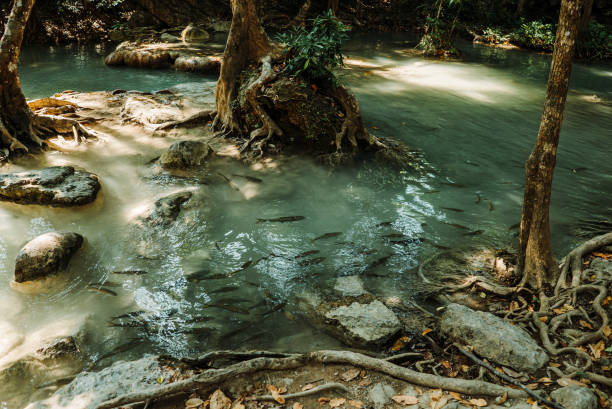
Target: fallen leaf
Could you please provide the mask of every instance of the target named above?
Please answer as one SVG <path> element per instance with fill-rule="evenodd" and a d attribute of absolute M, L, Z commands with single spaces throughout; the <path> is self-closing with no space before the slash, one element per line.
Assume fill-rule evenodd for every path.
<path fill-rule="evenodd" d="M 449 395 L 456 400 L 462 400 L 461 395 L 459 393 L 455 392 L 449 392 Z"/>
<path fill-rule="evenodd" d="M 528 389 L 532 390 L 536 390 L 538 388 L 538 384 L 536 383 L 532 383 L 525 385 Z"/>
<path fill-rule="evenodd" d="M 496 400 L 496 404 L 500 405 L 505 403 L 507 401 L 508 397 L 508 393 L 506 391 L 503 396 L 502 396 L 497 399 Z"/>
<path fill-rule="evenodd" d="M 593 329 L 592 325 L 584 320 L 580 320 L 579 322 L 580 326 L 584 328 Z"/>
<path fill-rule="evenodd" d="M 201 399 L 197 398 L 192 398 L 185 402 L 185 407 L 188 408 L 194 408 L 199 406 L 203 404 L 205 402 Z"/>
<path fill-rule="evenodd" d="M 579 386 L 585 386 L 587 385 L 583 383 L 570 378 L 559 378 L 557 381 L 558 384 L 563 387 L 572 385 Z"/>
<path fill-rule="evenodd" d="M 347 382 L 351 381 L 356 378 L 360 375 L 360 370 L 355 368 L 348 370 L 340 376 L 343 381 Z"/>
<path fill-rule="evenodd" d="M 330 400 L 329 404 L 331 408 L 336 408 L 342 405 L 346 402 L 346 399 L 344 398 L 335 398 Z"/>
<path fill-rule="evenodd" d="M 360 375 L 363 379 L 364 378 L 367 376 L 367 372 L 365 370 L 361 370 Z"/>
<path fill-rule="evenodd" d="M 356 408 L 361 409 L 363 406 L 363 402 L 358 400 L 350 400 L 348 401 L 349 405 L 350 405 Z"/>
<path fill-rule="evenodd" d="M 548 317 L 546 316 L 541 316 L 543 317 L 539 317 L 539 320 L 543 322 L 547 322 L 548 321 Z"/>
<path fill-rule="evenodd" d="M 230 409 L 232 402 L 219 388 L 210 396 L 210 409 Z"/>
<path fill-rule="evenodd" d="M 612 302 L 612 296 L 607 296 L 605 300 L 602 303 L 603 306 L 606 306 Z"/>
<path fill-rule="evenodd" d="M 462 372 L 467 373 L 470 369 L 471 368 L 467 365 L 461 365 L 461 368 Z"/>
<path fill-rule="evenodd" d="M 534 400 L 536 399 L 534 399 L 530 397 L 528 398 L 527 399 L 527 403 L 530 403 L 528 404 L 532 405 L 537 402 Z"/>
<path fill-rule="evenodd" d="M 437 390 L 432 390 L 430 394 L 432 400 L 438 400 L 442 398 L 443 392 L 441 389 L 435 389 Z"/>
<path fill-rule="evenodd" d="M 234 402 L 231 407 L 231 409 L 246 409 L 245 405 L 242 403 L 244 399 L 245 398 L 240 398 Z"/>
<path fill-rule="evenodd" d="M 549 362 L 548 366 L 549 364 L 549 366 L 557 368 L 561 366 L 561 364 L 553 362 Z"/>
<path fill-rule="evenodd" d="M 428 328 L 427 328 L 422 332 L 422 336 L 425 336 L 433 331 L 432 329 Z"/>
<path fill-rule="evenodd" d="M 376 126 L 372 126 L 371 128 L 375 130 L 379 130 L 380 128 Z"/>
<path fill-rule="evenodd" d="M 371 385 L 372 381 L 371 381 L 367 379 L 363 379 L 357 383 L 359 384 L 357 385 L 362 386 L 367 386 Z"/>
<path fill-rule="evenodd" d="M 315 91 L 313 92 L 317 92 L 318 88 L 317 85 L 313 84 L 311 84 L 311 88 Z"/>
<path fill-rule="evenodd" d="M 593 252 L 592 254 L 597 257 L 603 258 L 604 260 L 608 260 L 612 259 L 612 254 L 603 253 L 599 252 Z"/>
<path fill-rule="evenodd" d="M 474 398 L 467 401 L 471 404 L 479 407 L 483 407 L 488 405 L 487 401 L 484 399 L 480 398 L 478 399 Z"/>
<path fill-rule="evenodd" d="M 451 368 L 451 363 L 448 361 L 443 360 L 442 362 L 441 360 L 441 365 L 445 368 L 447 369 Z"/>
<path fill-rule="evenodd" d="M 430 403 L 431 409 L 442 409 L 448 402 L 448 397 L 444 396 L 438 400 L 431 400 Z"/>
<path fill-rule="evenodd" d="M 599 360 L 601 358 L 602 352 L 606 349 L 605 344 L 603 340 L 601 340 L 596 344 L 590 344 L 588 345 L 591 351 L 591 354 L 595 360 Z"/>
<path fill-rule="evenodd" d="M 602 328 L 602 332 L 604 336 L 609 337 L 612 335 L 612 328 L 609 326 L 607 325 Z"/>
<path fill-rule="evenodd" d="M 537 382 L 542 383 L 551 383 L 554 381 L 551 378 L 547 377 L 543 377 L 539 379 L 538 378 Z"/>
<path fill-rule="evenodd" d="M 395 342 L 391 348 L 391 352 L 392 351 L 396 352 L 404 348 L 411 340 L 411 338 L 407 336 L 403 336 L 399 338 L 395 341 Z"/>
<path fill-rule="evenodd" d="M 306 391 L 310 390 L 314 388 L 314 385 L 312 384 L 308 384 L 304 385 L 301 389 L 301 391 Z"/>
<path fill-rule="evenodd" d="M 507 367 L 503 367 L 503 372 L 505 372 L 505 373 L 513 378 L 519 378 L 523 375 Z"/>
<path fill-rule="evenodd" d="M 318 401 L 320 405 L 324 405 L 329 402 L 330 402 L 330 398 L 324 397 L 320 397 L 318 400 Z"/>
<path fill-rule="evenodd" d="M 304 405 L 298 402 L 295 402 L 292 407 L 292 409 L 303 409 Z"/>
<path fill-rule="evenodd" d="M 279 403 L 283 404 L 285 403 L 285 399 L 281 394 L 281 390 L 277 387 L 274 385 L 267 384 L 269 385 L 266 385 L 266 388 L 270 393 L 275 401 Z"/>
<path fill-rule="evenodd" d="M 519 303 L 516 301 L 512 301 L 509 306 L 509 311 L 511 311 L 511 312 L 519 308 Z"/>
<path fill-rule="evenodd" d="M 553 309 L 553 312 L 555 312 L 555 314 L 560 315 L 570 311 L 574 310 L 574 307 L 568 304 L 564 304 L 562 307 Z"/>
<path fill-rule="evenodd" d="M 392 397 L 393 401 L 402 405 L 411 405 L 418 404 L 420 400 L 416 397 L 407 395 L 397 395 Z"/>

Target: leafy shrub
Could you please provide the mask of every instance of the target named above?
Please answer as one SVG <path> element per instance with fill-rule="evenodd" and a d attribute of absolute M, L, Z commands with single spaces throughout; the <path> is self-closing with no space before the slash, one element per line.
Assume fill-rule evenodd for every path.
<path fill-rule="evenodd" d="M 481 38 L 484 42 L 491 44 L 502 44 L 507 42 L 510 38 L 509 34 L 504 34 L 500 28 L 496 28 L 486 27 L 483 31 Z"/>
<path fill-rule="evenodd" d="M 612 30 L 604 25 L 593 22 L 589 24 L 587 31 L 579 43 L 577 48 L 577 52 L 580 57 L 590 59 L 607 59 L 612 58 Z"/>
<path fill-rule="evenodd" d="M 556 27 L 552 24 L 547 24 L 537 20 L 535 21 L 526 22 L 522 21 L 520 27 L 510 35 L 512 41 L 524 47 L 550 51 L 552 51 L 555 39 Z"/>
<path fill-rule="evenodd" d="M 301 76 L 310 81 L 317 81 L 333 78 L 332 70 L 343 65 L 344 57 L 341 50 L 341 46 L 348 38 L 349 27 L 336 18 L 330 10 L 314 19 L 311 30 L 307 30 L 303 27 L 294 27 L 287 32 L 277 36 L 277 40 L 285 44 L 286 64 L 286 72 L 293 76 Z"/>

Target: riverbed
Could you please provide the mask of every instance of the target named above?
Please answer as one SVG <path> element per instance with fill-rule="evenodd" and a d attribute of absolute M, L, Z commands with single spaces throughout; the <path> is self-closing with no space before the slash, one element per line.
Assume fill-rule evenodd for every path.
<path fill-rule="evenodd" d="M 550 56 L 463 43 L 461 61 L 442 61 L 419 58 L 407 50 L 414 41 L 403 34 L 354 38 L 347 48 L 347 66 L 341 75 L 358 96 L 366 124 L 374 135 L 394 137 L 415 149 L 422 161 L 404 169 L 389 169 L 374 163 L 333 171 L 305 158 L 270 158 L 251 167 L 232 160 L 216 162 L 214 171 L 232 179 L 239 189 L 223 184 L 202 184 L 154 176 L 148 163 L 173 142 L 144 135 L 135 126 L 132 139 L 109 138 L 64 152 L 48 152 L 38 159 L 25 160 L 3 168 L 2 172 L 69 164 L 98 174 L 104 187 L 96 204 L 79 209 L 62 209 L 0 203 L 0 293 L 7 322 L 30 335 L 47 323 L 63 317 L 85 317 L 90 335 L 86 353 L 94 368 L 149 353 L 185 356 L 215 349 L 242 348 L 301 351 L 338 347 L 342 344 L 306 324 L 294 310 L 294 300 L 306 287 L 328 287 L 336 276 L 362 275 L 367 289 L 376 295 L 410 299 L 418 284 L 417 265 L 443 249 L 461 249 L 476 246 L 501 248 L 515 245 L 521 206 L 525 161 L 535 141 L 544 100 Z M 612 163 L 607 143 L 612 133 L 612 67 L 575 63 L 558 155 L 551 208 L 554 253 L 560 258 L 587 235 L 584 222 L 606 223 L 612 215 Z M 199 93 L 204 101 L 213 101 L 215 78 L 186 73 L 105 67 L 102 59 L 109 50 L 72 47 L 25 48 L 20 67 L 22 87 L 28 98 L 46 97 L 62 90 L 91 91 L 122 89 L 150 92 L 173 87 Z M 88 241 L 69 266 L 72 278 L 62 290 L 38 295 L 20 294 L 9 287 L 17 251 L 30 239 L 51 230 L 80 232 Z M 172 227 L 143 235 L 134 232 L 129 220 L 158 197 L 189 188 L 204 198 L 186 210 Z M 123 321 L 112 318 L 136 311 L 144 324 L 138 327 L 112 326 Z M 87 285 L 111 281 L 117 297 L 89 291 Z M 300 216 L 305 219 L 285 223 L 257 222 L 284 216 Z M 125 276 L 111 273 L 126 270 L 145 270 L 147 275 Z M 221 279 L 208 279 L 216 274 L 235 272 L 250 261 L 248 268 Z"/>

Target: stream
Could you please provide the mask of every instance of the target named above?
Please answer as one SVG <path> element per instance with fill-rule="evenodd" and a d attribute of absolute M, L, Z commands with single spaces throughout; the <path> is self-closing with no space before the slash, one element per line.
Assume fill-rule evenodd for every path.
<path fill-rule="evenodd" d="M 0 294 L 5 319 L 27 336 L 53 321 L 75 317 L 88 322 L 87 355 L 94 368 L 102 368 L 119 359 L 134 359 L 147 354 L 192 355 L 215 349 L 243 348 L 288 351 L 302 351 L 341 347 L 340 342 L 306 324 L 292 308 L 296 295 L 315 284 L 326 288 L 340 275 L 362 275 L 367 290 L 376 295 L 409 299 L 419 281 L 415 271 L 419 263 L 446 247 L 454 249 L 473 246 L 504 247 L 515 245 L 523 192 L 524 164 L 535 142 L 544 101 L 550 56 L 462 43 L 462 61 L 427 60 L 405 52 L 414 40 L 400 34 L 355 37 L 347 46 L 347 66 L 341 75 L 357 94 L 367 126 L 375 135 L 394 137 L 416 149 L 423 162 L 421 169 L 389 170 L 372 163 L 333 172 L 307 159 L 272 158 L 252 167 L 234 162 L 220 162 L 215 170 L 233 178 L 240 188 L 238 192 L 223 184 L 202 186 L 146 176 L 146 162 L 163 152 L 164 142 L 135 133 L 133 141 L 113 139 L 71 153 L 47 152 L 42 158 L 4 167 L 1 172 L 70 164 L 100 175 L 103 187 L 100 200 L 90 207 L 67 209 L 0 203 Z M 552 193 L 551 220 L 554 252 L 560 258 L 591 233 L 583 227 L 611 221 L 612 170 L 609 143 L 612 132 L 612 66 L 574 64 Z M 204 90 L 211 99 L 216 78 L 186 73 L 105 67 L 102 60 L 110 49 L 69 47 L 30 47 L 23 50 L 20 68 L 23 89 L 28 99 L 46 97 L 63 90 L 90 91 L 119 89 L 154 91 L 176 86 Z M 72 279 L 60 292 L 35 295 L 22 294 L 10 289 L 15 257 L 26 241 L 51 230 L 79 232 L 88 240 L 71 264 Z M 145 234 L 136 234 L 127 221 L 152 200 L 188 187 L 205 198 L 183 212 L 179 224 Z M 87 285 L 111 281 L 116 297 L 88 291 Z M 286 223 L 256 222 L 283 216 L 301 216 L 305 219 Z M 251 260 L 251 265 L 230 277 L 210 279 L 213 274 L 235 272 Z M 145 275 L 112 275 L 112 271 L 145 270 Z M 0 408 L 11 408 L 12 396 L 0 396 Z M 139 325 L 130 327 L 131 318 L 114 318 L 133 311 Z M 238 175 L 249 175 L 262 179 L 260 184 Z M 142 256 L 152 247 L 157 257 Z M 26 385 L 28 378 L 14 381 Z"/>

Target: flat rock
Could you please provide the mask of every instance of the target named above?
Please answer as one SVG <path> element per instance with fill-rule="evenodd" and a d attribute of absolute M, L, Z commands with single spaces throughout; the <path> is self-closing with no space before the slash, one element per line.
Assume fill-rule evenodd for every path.
<path fill-rule="evenodd" d="M 345 276 L 341 277 L 338 277 L 335 282 L 334 289 L 336 292 L 342 296 L 347 296 L 358 297 L 362 295 L 366 294 L 361 278 L 358 276 Z"/>
<path fill-rule="evenodd" d="M 370 389 L 368 394 L 373 404 L 376 409 L 381 409 L 385 407 L 387 403 L 389 403 L 395 394 L 394 388 L 389 385 L 386 385 L 382 383 L 378 383 Z"/>
<path fill-rule="evenodd" d="M 575 385 L 570 385 L 556 390 L 551 393 L 552 399 L 563 406 L 567 409 L 598 409 L 598 400 L 595 394 L 587 388 Z"/>
<path fill-rule="evenodd" d="M 50 232 L 37 237 L 29 242 L 21 249 L 17 255 L 14 275 L 14 281 L 20 283 L 48 277 L 57 273 L 66 268 L 72 256 L 76 253 L 83 243 L 83 237 L 76 233 L 67 232 L 69 233 Z"/>
<path fill-rule="evenodd" d="M 54 408 L 73 409 L 93 409 L 103 402 L 125 394 L 145 391 L 160 384 L 156 381 L 159 377 L 166 379 L 170 377 L 171 373 L 165 372 L 155 357 L 147 357 L 139 360 L 127 362 L 121 361 L 115 363 L 110 367 L 106 368 L 99 372 L 84 372 L 80 374 L 70 383 L 57 391 L 50 398 L 27 405 L 27 409 L 50 409 Z"/>
<path fill-rule="evenodd" d="M 208 144 L 204 142 L 188 140 L 173 143 L 166 152 L 163 153 L 160 159 L 161 166 L 166 169 L 186 169 L 200 166 L 212 151 Z"/>
<path fill-rule="evenodd" d="M 18 173 L 0 174 L 0 200 L 23 204 L 33 204 L 59 206 L 66 207 L 84 205 L 94 201 L 101 187 L 99 179 L 96 175 L 88 172 L 75 171 L 72 166 L 62 166 L 46 168 L 39 170 Z"/>
<path fill-rule="evenodd" d="M 372 346 L 381 345 L 388 341 L 401 330 L 401 323 L 395 314 L 380 301 L 376 300 L 370 303 L 362 304 L 356 301 L 347 306 L 341 306 L 330 310 L 325 314 L 325 318 L 340 329 L 344 341 L 350 345 Z"/>
<path fill-rule="evenodd" d="M 508 366 L 520 371 L 533 372 L 546 364 L 549 360 L 547 354 L 531 337 L 527 332 L 492 314 L 486 312 L 476 311 L 458 304 L 448 304 L 441 318 L 441 328 L 443 332 L 452 338 L 466 345 L 471 345 L 476 353 L 497 363 Z"/>

